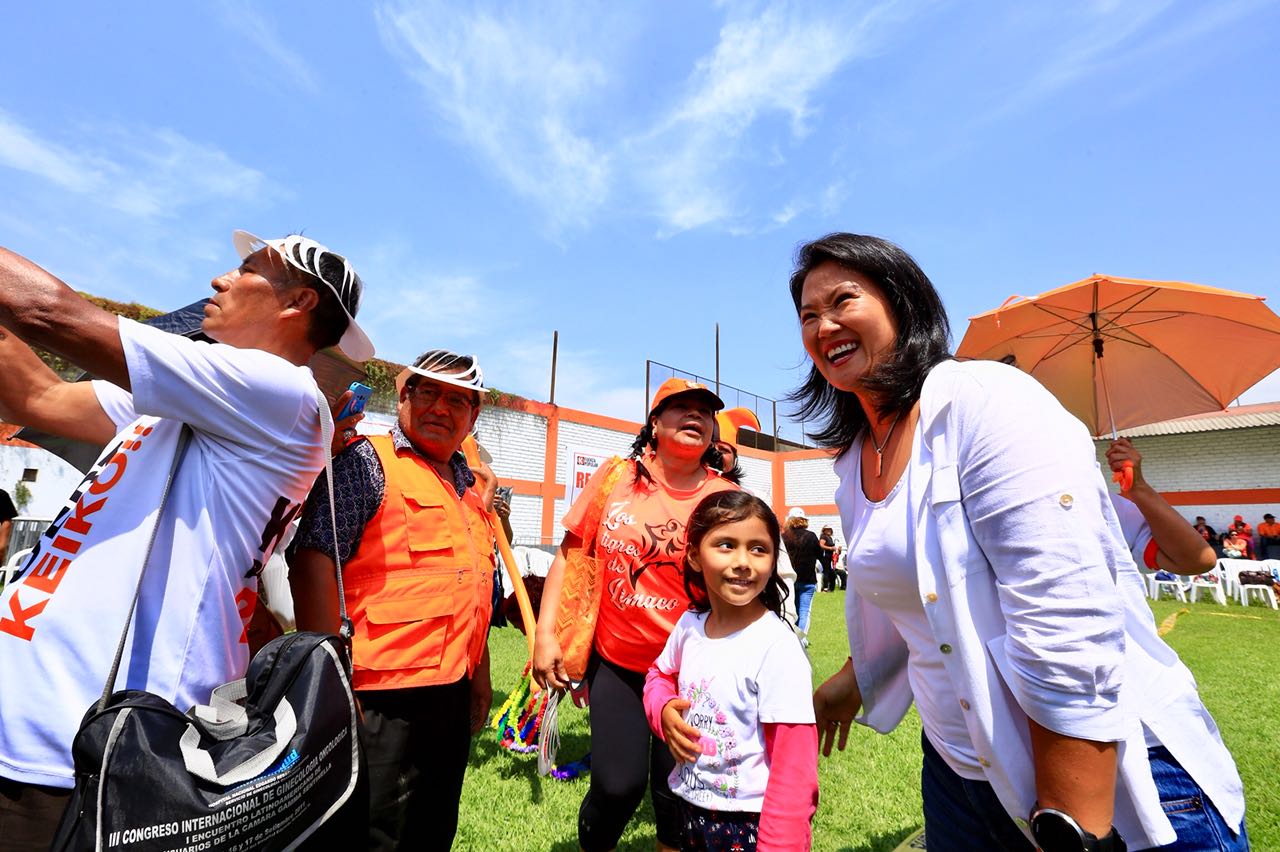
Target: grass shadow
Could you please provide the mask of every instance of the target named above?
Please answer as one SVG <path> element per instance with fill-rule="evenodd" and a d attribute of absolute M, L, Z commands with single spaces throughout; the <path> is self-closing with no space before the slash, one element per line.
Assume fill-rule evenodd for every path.
<path fill-rule="evenodd" d="M 869 837 L 865 843 L 857 846 L 842 846 L 836 852 L 892 852 L 898 848 L 902 842 L 920 830 L 920 826 L 911 826 L 880 833 Z"/>

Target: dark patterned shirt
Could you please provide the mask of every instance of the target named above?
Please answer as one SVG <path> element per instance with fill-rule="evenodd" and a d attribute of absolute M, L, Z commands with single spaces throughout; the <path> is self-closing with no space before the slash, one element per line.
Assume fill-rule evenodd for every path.
<path fill-rule="evenodd" d="M 386 478 L 376 451 L 368 440 L 357 440 L 333 459 L 334 499 L 341 559 L 344 564 L 357 552 L 365 527 L 377 512 L 384 499 Z M 317 480 L 304 506 L 298 531 L 289 549 L 290 558 L 299 549 L 310 548 L 334 558 L 334 537 L 331 531 L 327 477 L 322 474 Z M 476 481 L 461 452 L 455 452 L 449 462 L 453 475 L 453 487 L 460 498 Z M 407 449 L 420 455 L 396 422 L 392 427 L 391 436 L 396 450 Z"/>

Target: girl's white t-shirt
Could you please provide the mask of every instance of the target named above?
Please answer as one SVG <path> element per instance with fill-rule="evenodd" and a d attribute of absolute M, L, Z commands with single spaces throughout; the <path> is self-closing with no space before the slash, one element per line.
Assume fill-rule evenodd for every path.
<path fill-rule="evenodd" d="M 678 621 L 655 665 L 666 675 L 676 675 L 680 697 L 691 701 L 684 720 L 702 731 L 703 753 L 694 764 L 678 763 L 668 779 L 673 792 L 691 804 L 713 811 L 760 812 L 770 772 L 764 746 L 763 723 L 814 724 L 811 668 L 797 636 L 785 622 L 769 612 L 744 629 L 718 639 L 708 638 L 705 631 L 707 614 L 687 612 Z"/>

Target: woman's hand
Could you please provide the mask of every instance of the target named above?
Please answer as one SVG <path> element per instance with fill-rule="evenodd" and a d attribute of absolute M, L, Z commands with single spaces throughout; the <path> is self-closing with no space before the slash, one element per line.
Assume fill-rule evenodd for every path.
<path fill-rule="evenodd" d="M 813 701 L 820 745 L 824 756 L 830 756 L 833 744 L 842 752 L 846 747 L 851 725 L 861 705 L 861 698 L 851 660 L 842 669 L 827 680 L 814 692 Z"/>
<path fill-rule="evenodd" d="M 678 698 L 667 702 L 662 711 L 661 718 L 663 736 L 673 757 L 678 762 L 694 763 L 702 753 L 700 742 L 702 735 L 701 731 L 685 721 L 682 714 L 691 706 L 687 699 Z"/>
<path fill-rule="evenodd" d="M 1132 488 L 1137 488 L 1146 485 L 1141 466 L 1142 456 L 1128 438 L 1119 438 L 1112 442 L 1106 453 L 1108 463 L 1113 472 L 1122 472 L 1127 464 L 1132 468 Z"/>
<path fill-rule="evenodd" d="M 533 678 L 541 687 L 549 689 L 567 689 L 570 685 L 570 680 L 564 667 L 562 649 L 553 633 L 536 630 L 532 672 Z"/>

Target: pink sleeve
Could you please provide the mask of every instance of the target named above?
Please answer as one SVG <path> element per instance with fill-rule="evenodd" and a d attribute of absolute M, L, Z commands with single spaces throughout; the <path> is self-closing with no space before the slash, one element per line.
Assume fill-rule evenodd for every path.
<path fill-rule="evenodd" d="M 646 717 L 656 737 L 665 742 L 662 732 L 662 724 L 661 719 L 662 711 L 668 702 L 678 697 L 678 688 L 675 674 L 667 675 L 660 671 L 655 664 L 647 672 L 643 694 L 643 704 Z"/>
<path fill-rule="evenodd" d="M 811 820 L 816 811 L 818 800 L 818 740 L 816 724 L 763 723 L 766 754 L 769 761 L 769 774 L 759 826 L 757 852 L 779 852 L 783 851 L 811 849 Z"/>

